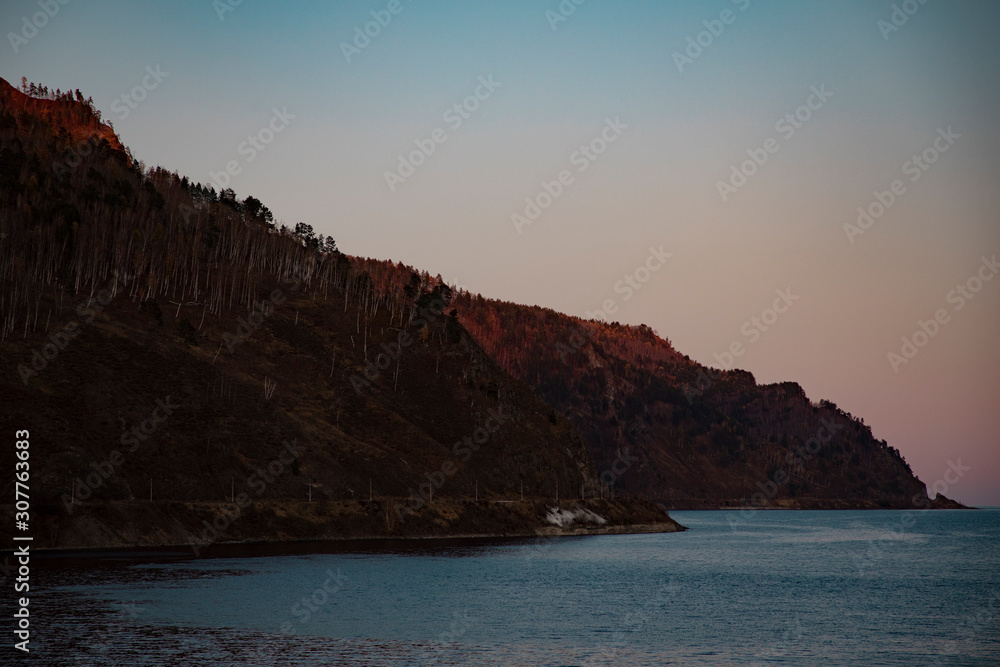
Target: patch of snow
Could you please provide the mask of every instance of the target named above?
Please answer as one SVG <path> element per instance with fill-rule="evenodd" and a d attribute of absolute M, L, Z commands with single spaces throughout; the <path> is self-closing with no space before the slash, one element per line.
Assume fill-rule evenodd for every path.
<path fill-rule="evenodd" d="M 606 519 L 591 511 L 580 507 L 572 509 L 551 508 L 545 517 L 545 521 L 550 524 L 563 528 L 569 527 L 575 522 L 602 525 L 607 523 Z"/>

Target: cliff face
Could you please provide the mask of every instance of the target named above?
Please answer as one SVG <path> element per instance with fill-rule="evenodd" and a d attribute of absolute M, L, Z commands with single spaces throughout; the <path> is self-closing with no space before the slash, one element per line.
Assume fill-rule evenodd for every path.
<path fill-rule="evenodd" d="M 80 93 L 54 92 L 44 97 L 35 97 L 24 93 L 10 85 L 7 81 L 0 79 L 0 106 L 19 122 L 19 130 L 22 136 L 36 131 L 43 135 L 49 133 L 63 134 L 71 140 L 65 155 L 55 157 L 73 160 L 72 153 L 76 151 L 87 152 L 86 144 L 91 143 L 96 146 L 105 141 L 111 149 L 124 153 L 125 149 L 111 126 L 101 121 L 101 115 L 93 106 L 90 100 L 85 101 Z"/>
<path fill-rule="evenodd" d="M 578 432 L 522 382 L 507 375 L 447 312 L 451 291 L 428 277 L 396 264 L 372 276 L 365 264 L 316 241 L 311 232 L 276 229 L 259 200 L 215 192 L 160 169 L 143 173 L 113 140 L 98 142 L 71 166 L 62 158 L 75 147 L 85 122 L 68 129 L 57 120 L 87 116 L 89 106 L 75 102 L 32 101 L 6 85 L 0 101 L 0 429 L 30 431 L 32 508 L 54 519 L 44 543 L 59 546 L 74 517 L 93 516 L 91 509 L 115 503 L 161 502 L 179 503 L 377 500 L 388 504 L 397 520 L 421 511 L 432 498 L 568 498 L 597 472 Z M 5 448 L 0 464 L 13 470 L 13 450 Z"/>
<path fill-rule="evenodd" d="M 825 400 L 812 404 L 797 383 L 758 385 L 751 374 L 740 370 L 721 372 L 693 362 L 648 328 L 581 320 L 538 307 L 528 307 L 462 294 L 454 300 L 464 327 L 513 375 L 530 383 L 556 410 L 570 418 L 583 435 L 607 486 L 596 492 L 637 494 L 664 502 L 668 507 L 708 507 L 766 504 L 806 507 L 928 507 L 925 487 L 895 449 L 874 438 L 869 427 Z"/>

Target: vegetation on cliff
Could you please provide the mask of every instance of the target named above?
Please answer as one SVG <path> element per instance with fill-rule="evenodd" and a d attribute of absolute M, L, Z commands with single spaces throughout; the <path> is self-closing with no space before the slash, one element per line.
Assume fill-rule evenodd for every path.
<path fill-rule="evenodd" d="M 82 111 L 54 117 L 32 113 L 23 94 L 4 84 L 0 93 L 0 355 L 3 428 L 31 430 L 33 506 L 43 512 L 71 514 L 87 503 L 174 502 L 389 499 L 398 519 L 434 498 L 572 498 L 597 472 L 576 430 L 526 386 L 503 371 L 447 312 L 452 291 L 436 279 L 405 266 L 346 257 L 303 222 L 292 228 L 277 224 L 261 201 L 198 184 L 161 169 L 147 169 L 104 137 L 108 129 Z"/>
<path fill-rule="evenodd" d="M 574 423 L 586 441 L 599 469 L 606 471 L 602 493 L 634 494 L 664 502 L 668 507 L 705 507 L 757 505 L 779 499 L 796 499 L 798 507 L 831 506 L 829 500 L 845 500 L 864 507 L 907 507 L 927 505 L 926 489 L 897 450 L 872 435 L 870 427 L 828 401 L 811 402 L 797 383 L 758 385 L 750 372 L 707 368 L 681 354 L 649 328 L 575 318 L 544 308 L 523 306 L 462 293 L 453 300 L 462 324 L 509 373 L 533 386 L 545 400 Z"/>
<path fill-rule="evenodd" d="M 649 328 L 582 320 L 541 308 L 505 303 L 454 290 L 440 279 L 400 263 L 348 256 L 304 221 L 287 227 L 259 199 L 209 187 L 135 160 L 87 99 L 22 83 L 23 92 L 0 80 L 0 427 L 31 430 L 33 507 L 49 518 L 47 544 L 56 545 L 87 521 L 109 508 L 160 502 L 191 509 L 191 535 L 201 534 L 199 503 L 265 503 L 279 512 L 260 524 L 272 526 L 286 502 L 381 502 L 385 534 L 398 534 L 408 517 L 428 517 L 432 499 L 549 501 L 634 495 L 672 507 L 700 507 L 794 500 L 800 506 L 907 507 L 926 503 L 925 490 L 895 449 L 875 439 L 866 425 L 828 402 L 811 403 L 795 383 L 760 386 L 744 371 L 715 372 L 690 360 Z M 101 529 L 83 530 L 100 543 Z"/>

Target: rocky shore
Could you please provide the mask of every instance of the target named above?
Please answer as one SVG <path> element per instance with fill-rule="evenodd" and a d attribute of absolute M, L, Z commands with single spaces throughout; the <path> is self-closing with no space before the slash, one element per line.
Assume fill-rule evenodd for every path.
<path fill-rule="evenodd" d="M 425 503 L 420 509 L 401 511 L 401 504 L 391 499 L 377 499 L 369 501 L 254 502 L 242 507 L 235 503 L 128 502 L 80 504 L 70 512 L 63 508 L 40 508 L 32 522 L 34 550 L 68 550 L 179 547 L 190 548 L 196 556 L 215 545 L 377 539 L 516 537 L 673 532 L 686 530 L 656 504 L 637 499 L 594 499 L 579 501 L 526 500 L 522 501 L 486 500 L 442 500 Z M 0 507 L 3 525 L 13 525 L 13 507 Z M 552 520 L 553 512 L 561 513 L 561 518 Z"/>

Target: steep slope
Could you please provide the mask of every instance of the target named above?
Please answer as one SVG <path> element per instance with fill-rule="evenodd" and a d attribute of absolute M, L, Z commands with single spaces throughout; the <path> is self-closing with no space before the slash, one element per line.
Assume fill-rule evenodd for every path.
<path fill-rule="evenodd" d="M 874 438 L 869 427 L 825 400 L 812 404 L 797 383 L 758 385 L 749 372 L 736 370 L 723 372 L 698 365 L 647 328 L 580 320 L 544 308 L 522 306 L 461 293 L 453 301 L 463 325 L 508 372 L 534 386 L 537 392 L 578 427 L 603 475 L 604 487 L 592 490 L 602 495 L 616 491 L 660 500 L 669 507 L 709 507 L 769 504 L 804 507 L 929 507 L 925 487 L 895 449 Z M 947 498 L 935 502 L 945 507 Z"/>
<path fill-rule="evenodd" d="M 124 153 L 126 150 L 110 125 L 101 122 L 101 115 L 89 98 L 85 100 L 79 90 L 73 91 L 50 91 L 46 88 L 37 91 L 33 96 L 14 88 L 6 81 L 0 78 L 0 103 L 6 112 L 18 121 L 20 135 L 30 137 L 36 131 L 42 136 L 55 131 L 72 141 L 68 147 L 71 152 L 89 152 L 85 144 L 92 143 L 95 147 L 105 141 L 110 148 Z"/>
<path fill-rule="evenodd" d="M 578 432 L 522 382 L 507 375 L 446 311 L 451 290 L 403 265 L 389 265 L 373 277 L 365 260 L 348 258 L 305 226 L 276 228 L 268 209 L 252 196 L 240 201 L 230 189 L 219 193 L 162 170 L 143 171 L 85 102 L 30 99 L 0 80 L 0 428 L 6 433 L 30 430 L 32 508 L 46 533 L 36 544 L 58 546 L 175 542 L 188 532 L 196 542 L 213 503 L 258 502 L 256 518 L 232 532 L 275 538 L 275 522 L 290 514 L 286 502 L 376 502 L 385 534 L 411 534 L 432 499 L 550 499 L 572 497 L 597 471 Z M 4 447 L 0 466 L 14 470 L 14 450 Z M 437 517 L 442 532 L 462 523 Z M 277 503 L 262 519 L 258 503 Z M 142 524 L 121 532 L 129 517 Z M 172 503 L 170 512 L 155 509 L 155 503 Z"/>

